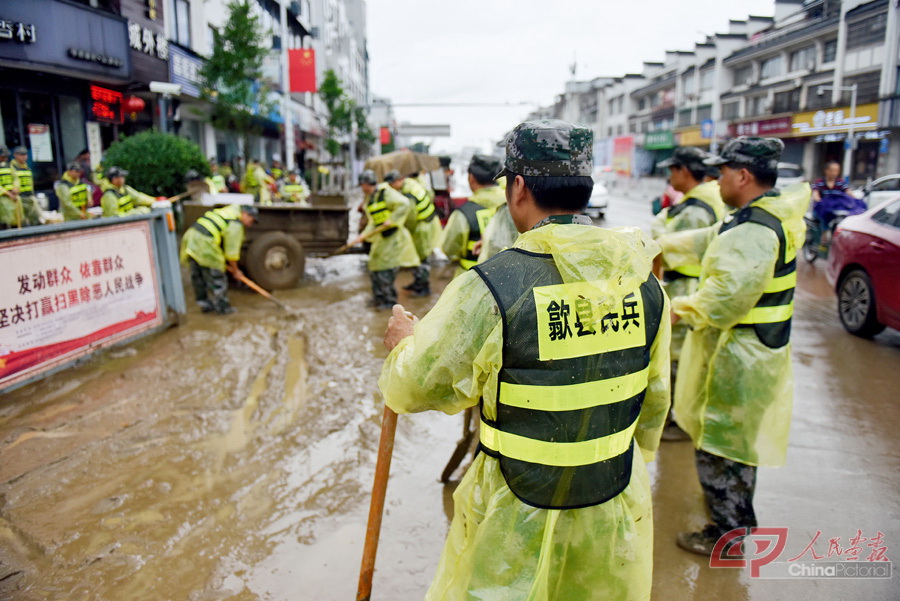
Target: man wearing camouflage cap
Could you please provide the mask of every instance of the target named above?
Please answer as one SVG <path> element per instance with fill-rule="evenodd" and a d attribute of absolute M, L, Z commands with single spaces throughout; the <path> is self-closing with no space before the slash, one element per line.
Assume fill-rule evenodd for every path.
<path fill-rule="evenodd" d="M 385 182 L 390 186 L 408 198 L 411 204 L 411 208 L 404 225 L 412 236 L 420 264 L 413 268 L 413 283 L 403 287 L 415 296 L 431 296 L 429 260 L 441 235 L 440 222 L 437 218 L 433 192 L 420 183 L 415 174 L 403 176 L 395 169 L 385 174 Z"/>
<path fill-rule="evenodd" d="M 651 226 L 651 234 L 654 240 L 667 233 L 710 227 L 724 217 L 726 210 L 720 196 L 717 181 L 703 182 L 708 168 L 703 161 L 709 157 L 706 152 L 694 147 L 678 147 L 670 158 L 656 164 L 659 169 L 668 169 L 669 181 L 673 188 L 683 195 L 674 206 L 663 209 L 656 217 Z M 666 291 L 670 297 L 689 295 L 695 291 L 699 281 L 700 263 L 665 270 L 663 274 Z M 687 324 L 678 324 L 673 327 L 671 352 L 673 383 L 682 345 L 688 329 Z M 663 440 L 686 440 L 687 436 L 673 422 L 669 422 L 663 434 Z"/>
<path fill-rule="evenodd" d="M 92 193 L 91 187 L 82 180 L 83 168 L 80 162 L 74 161 L 69 163 L 60 180 L 55 183 L 54 190 L 59 201 L 60 209 L 66 221 L 84 220 L 88 218 L 88 209 Z"/>
<path fill-rule="evenodd" d="M 472 192 L 470 199 L 450 215 L 444 231 L 442 250 L 451 261 L 458 261 L 457 276 L 472 268 L 477 263 L 478 257 L 474 251 L 489 221 L 500 206 L 505 202 L 504 193 L 495 180 L 501 166 L 499 159 L 488 155 L 474 154 L 468 169 L 468 182 Z"/>
<path fill-rule="evenodd" d="M 675 420 L 690 436 L 696 448 L 696 466 L 712 522 L 701 531 L 678 534 L 677 544 L 688 551 L 709 556 L 717 540 L 726 532 L 758 526 L 753 504 L 757 466 L 781 466 L 785 461 L 793 393 L 790 351 L 790 333 L 796 270 L 796 250 L 803 244 L 805 229 L 803 218 L 811 196 L 808 184 L 797 184 L 780 191 L 774 187 L 783 144 L 780 140 L 751 137 L 728 141 L 719 156 L 707 159 L 706 164 L 721 165 L 719 182 L 722 200 L 736 210 L 722 222 L 709 228 L 669 234 L 658 238 L 668 268 L 675 269 L 687 265 L 701 265 L 700 284 L 695 292 L 672 299 L 673 321 L 683 321 L 691 328 L 682 347 L 679 376 L 675 388 Z"/>
<path fill-rule="evenodd" d="M 653 457 L 668 408 L 668 364 L 669 326 L 667 298 L 650 270 L 658 247 L 637 228 L 612 230 L 598 228 L 582 213 L 592 193 L 592 130 L 561 121 L 545 120 L 520 123 L 508 138 L 503 173 L 507 178 L 506 198 L 513 220 L 521 233 L 513 246 L 456 278 L 420 323 L 395 305 L 384 341 L 390 352 L 378 383 L 390 408 L 402 413 L 437 410 L 453 414 L 478 405 L 480 409 L 480 451 L 454 494 L 454 516 L 437 574 L 425 598 L 431 600 L 495 599 L 540 601 L 563 600 L 649 599 L 652 579 L 652 517 L 649 475 L 643 462 Z"/>
<path fill-rule="evenodd" d="M 101 198 L 102 217 L 120 217 L 132 214 L 142 214 L 149 213 L 154 200 L 152 196 L 145 194 L 126 184 L 128 173 L 125 169 L 113 166 L 108 169 L 106 175 L 109 182 Z"/>

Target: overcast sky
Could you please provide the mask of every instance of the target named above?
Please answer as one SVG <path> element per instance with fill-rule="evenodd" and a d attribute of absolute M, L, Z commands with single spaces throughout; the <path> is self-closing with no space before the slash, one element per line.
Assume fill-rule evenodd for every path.
<path fill-rule="evenodd" d="M 468 145 L 486 149 L 537 106 L 551 104 L 571 77 L 569 67 L 577 62 L 576 80 L 641 72 L 643 61 L 662 62 L 665 50 L 690 50 L 708 34 L 727 31 L 729 19 L 744 19 L 748 14 L 772 16 L 774 0 L 744 0 L 735 3 L 718 0 L 558 0 L 554 2 L 531 0 L 367 0 L 370 83 L 372 93 L 396 103 L 530 103 L 524 106 L 477 108 L 442 107 L 394 108 L 398 122 L 451 124 L 452 137 L 433 139 L 432 151 L 454 151 Z"/>

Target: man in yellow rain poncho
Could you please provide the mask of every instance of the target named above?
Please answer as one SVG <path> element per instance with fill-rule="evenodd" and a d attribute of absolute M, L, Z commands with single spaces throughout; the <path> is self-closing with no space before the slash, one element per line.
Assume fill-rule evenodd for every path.
<path fill-rule="evenodd" d="M 712 522 L 700 532 L 678 534 L 677 542 L 683 549 L 709 556 L 717 539 L 726 532 L 758 525 L 753 505 L 757 466 L 781 466 L 785 461 L 793 395 L 793 382 L 789 342 L 796 272 L 796 249 L 803 243 L 805 227 L 802 218 L 810 200 L 810 187 L 803 183 L 778 191 L 774 186 L 783 143 L 778 139 L 738 138 L 727 143 L 718 157 L 707 158 L 707 163 L 721 165 L 720 188 L 723 201 L 738 210 L 710 228 L 670 234 L 658 239 L 668 269 L 701 263 L 700 284 L 693 294 L 672 299 L 673 316 L 691 326 L 681 353 L 681 368 L 675 389 L 675 419 L 695 443 L 698 474 Z"/>
<path fill-rule="evenodd" d="M 102 216 L 107 217 L 123 216 L 137 214 L 145 214 L 150 212 L 150 208 L 154 201 L 153 197 L 143 193 L 125 184 L 128 171 L 114 166 L 109 168 L 106 175 L 109 183 L 105 188 L 101 198 Z"/>
<path fill-rule="evenodd" d="M 497 210 L 489 222 L 482 236 L 481 247 L 476 249 L 478 256 L 478 263 L 483 263 L 502 250 L 513 246 L 519 235 L 511 216 L 507 205 L 505 201 Z M 500 176 L 497 181 L 500 188 L 505 190 L 506 177 Z"/>
<path fill-rule="evenodd" d="M 651 234 L 654 240 L 668 233 L 709 227 L 721 220 L 727 211 L 721 198 L 717 181 L 703 182 L 708 168 L 703 162 L 709 155 L 696 147 L 678 147 L 670 158 L 657 163 L 657 167 L 668 170 L 670 186 L 684 195 L 675 206 L 663 209 L 656 217 L 651 226 Z M 665 290 L 670 298 L 689 295 L 696 291 L 699 282 L 700 262 L 694 265 L 686 265 L 663 271 Z M 672 341 L 671 352 L 673 383 L 676 373 L 681 349 L 689 327 L 684 323 L 678 323 L 672 329 Z M 663 433 L 663 440 L 687 440 L 687 436 L 675 423 L 670 421 Z"/>
<path fill-rule="evenodd" d="M 470 199 L 450 215 L 443 234 L 442 251 L 452 261 L 458 261 L 459 265 L 455 275 L 457 276 L 476 265 L 478 257 L 474 251 L 477 244 L 481 239 L 483 232 L 494 213 L 505 201 L 503 189 L 496 184 L 495 177 L 500 169 L 500 161 L 495 157 L 477 154 L 472 157 L 468 171 L 468 182 L 472 192 Z"/>
<path fill-rule="evenodd" d="M 405 195 L 410 201 L 412 208 L 407 217 L 405 227 L 412 235 L 420 263 L 413 271 L 414 281 L 403 289 L 409 290 L 413 296 L 431 296 L 430 279 L 430 266 L 429 259 L 441 235 L 441 228 L 434 203 L 434 194 L 430 191 L 413 175 L 403 177 L 398 170 L 391 170 L 385 176 L 385 181 L 394 189 Z"/>
<path fill-rule="evenodd" d="M 619 599 L 649 601 L 652 578 L 653 529 L 650 482 L 644 462 L 654 456 L 669 405 L 669 326 L 667 298 L 650 270 L 658 247 L 636 227 L 612 230 L 597 228 L 581 214 L 591 194 L 592 130 L 554 119 L 520 123 L 508 139 L 505 165 L 508 205 L 521 235 L 514 246 L 452 281 L 428 315 L 417 324 L 397 305 L 384 341 L 391 351 L 378 381 L 387 404 L 398 413 L 437 410 L 452 414 L 480 404 L 480 451 L 454 494 L 454 516 L 436 576 L 425 598 L 429 600 L 576 601 Z"/>
<path fill-rule="evenodd" d="M 191 282 L 195 293 L 195 298 L 203 313 L 214 312 L 221 314 L 229 314 L 235 311 L 227 298 L 228 282 L 226 271 L 236 274 L 241 273 L 238 264 L 245 235 L 245 228 L 253 225 L 259 213 L 258 208 L 251 205 L 238 205 L 234 204 L 208 211 L 186 230 L 182 241 L 180 259 L 190 267 Z"/>
<path fill-rule="evenodd" d="M 373 305 L 379 309 L 389 309 L 397 300 L 397 293 L 394 283 L 398 269 L 402 267 L 415 267 L 420 263 L 412 237 L 404 225 L 409 212 L 414 210 L 408 198 L 385 183 L 378 184 L 375 173 L 370 170 L 364 170 L 359 177 L 359 183 L 365 196 L 364 207 L 367 217 L 367 225 L 359 237 L 371 242 L 368 265 L 373 291 Z"/>

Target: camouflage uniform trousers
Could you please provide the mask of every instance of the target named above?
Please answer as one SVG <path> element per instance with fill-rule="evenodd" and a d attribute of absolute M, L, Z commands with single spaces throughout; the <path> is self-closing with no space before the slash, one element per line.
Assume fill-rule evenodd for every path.
<path fill-rule="evenodd" d="M 398 269 L 392 269 L 377 271 L 370 271 L 370 275 L 372 286 L 374 301 L 374 305 L 378 308 L 388 308 L 397 302 L 397 292 L 394 284 Z"/>
<path fill-rule="evenodd" d="M 413 281 L 409 289 L 415 292 L 425 293 L 430 291 L 430 268 L 429 257 L 422 259 L 420 264 L 413 269 Z"/>
<path fill-rule="evenodd" d="M 215 269 L 203 267 L 192 258 L 189 259 L 191 281 L 195 294 L 195 299 L 203 312 L 215 311 L 221 313 L 229 309 L 230 305 L 227 295 L 228 283 L 225 272 Z"/>
<path fill-rule="evenodd" d="M 722 534 L 738 528 L 757 527 L 757 521 L 753 505 L 757 471 L 756 467 L 707 453 L 697 448 L 694 453 L 699 478 L 712 521 Z"/>

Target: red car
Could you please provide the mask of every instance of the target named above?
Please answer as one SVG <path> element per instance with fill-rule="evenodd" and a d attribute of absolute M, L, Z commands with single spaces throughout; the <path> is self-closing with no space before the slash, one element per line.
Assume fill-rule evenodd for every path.
<path fill-rule="evenodd" d="M 900 330 L 900 196 L 873 207 L 861 214 L 848 217 L 840 223 L 835 233 L 829 253 L 827 276 L 830 283 L 834 285 L 838 298 L 838 313 L 843 325 L 850 333 L 863 337 L 872 337 L 888 327 Z"/>

